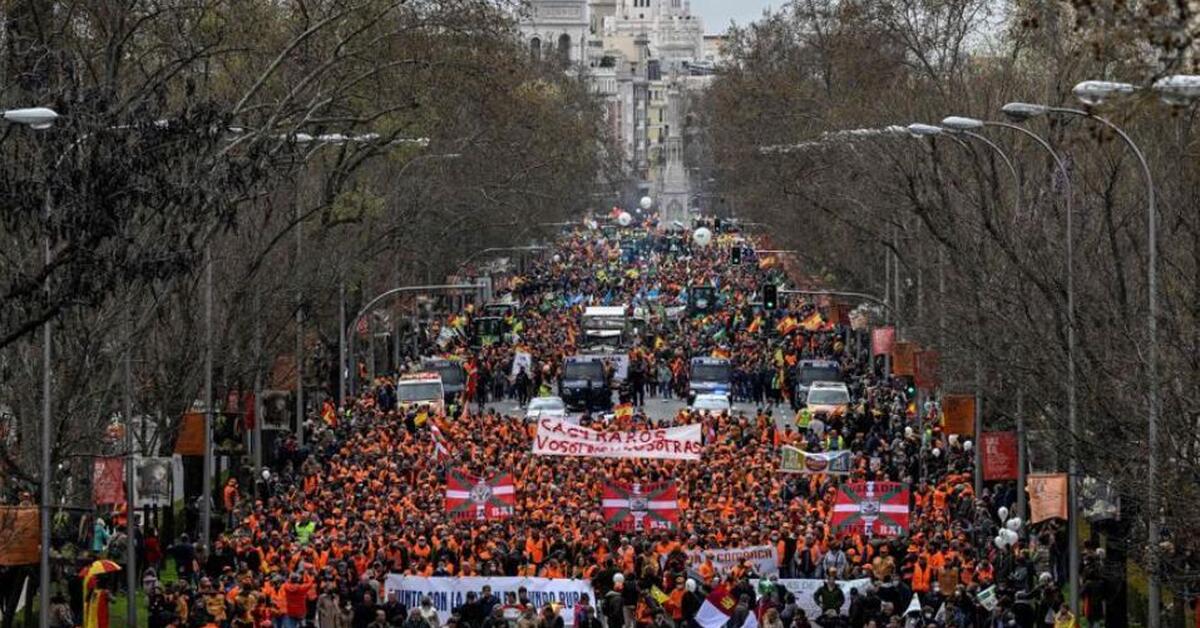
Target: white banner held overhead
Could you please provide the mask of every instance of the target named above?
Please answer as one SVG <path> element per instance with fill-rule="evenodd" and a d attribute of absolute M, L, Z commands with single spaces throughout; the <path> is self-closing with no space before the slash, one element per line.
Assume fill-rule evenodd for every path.
<path fill-rule="evenodd" d="M 794 594 L 797 604 L 806 614 L 810 618 L 820 617 L 822 611 L 813 596 L 825 581 L 820 579 L 780 579 L 776 581 L 777 586 L 782 586 L 789 592 Z M 864 593 L 865 588 L 871 581 L 867 578 L 851 580 L 840 580 L 835 582 L 842 591 L 845 600 L 841 609 L 842 613 L 848 612 L 851 588 L 857 589 L 860 594 Z M 759 580 L 751 580 L 751 586 L 758 590 Z"/>
<path fill-rule="evenodd" d="M 521 369 L 523 368 L 528 376 L 532 378 L 534 374 L 532 368 L 532 358 L 531 354 L 527 352 L 518 351 L 514 353 L 512 366 L 510 374 L 514 379 L 518 376 Z"/>
<path fill-rule="evenodd" d="M 541 418 L 539 422 L 533 446 L 533 454 L 546 455 L 618 458 L 665 459 L 699 461 L 703 448 L 702 444 L 701 425 L 697 424 L 678 427 L 626 432 L 603 432 L 575 425 L 553 418 Z"/>
<path fill-rule="evenodd" d="M 758 575 L 763 576 L 779 575 L 777 550 L 775 546 L 764 545 L 741 548 L 725 548 L 694 550 L 686 552 L 690 568 L 695 568 L 702 564 L 707 557 L 711 557 L 717 573 L 722 574 L 728 573 L 731 568 L 748 560 Z"/>
<path fill-rule="evenodd" d="M 573 626 L 575 605 L 582 594 L 587 594 L 596 606 L 593 588 L 586 580 L 540 578 L 530 577 L 422 577 L 388 574 L 384 582 L 385 597 L 396 592 L 400 603 L 411 609 L 419 608 L 422 598 L 429 597 L 437 611 L 440 624 L 444 624 L 450 617 L 453 610 L 465 604 L 468 591 L 479 594 L 484 586 L 490 586 L 493 594 L 502 600 L 509 591 L 516 595 L 519 589 L 524 587 L 533 606 L 540 610 L 547 603 L 560 604 L 560 615 L 567 626 Z"/>

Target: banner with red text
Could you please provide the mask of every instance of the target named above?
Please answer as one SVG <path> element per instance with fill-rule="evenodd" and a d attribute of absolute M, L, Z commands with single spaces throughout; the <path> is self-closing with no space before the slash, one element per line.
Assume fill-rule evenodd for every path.
<path fill-rule="evenodd" d="M 700 461 L 702 448 L 701 425 L 695 424 L 677 427 L 625 432 L 599 431 L 550 418 L 543 418 L 539 420 L 533 447 L 533 454 L 546 455 L 618 458 L 665 459 Z"/>

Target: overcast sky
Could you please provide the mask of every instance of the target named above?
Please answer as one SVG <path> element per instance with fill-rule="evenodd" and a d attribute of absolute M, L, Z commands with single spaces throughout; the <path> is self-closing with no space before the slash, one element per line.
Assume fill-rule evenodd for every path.
<path fill-rule="evenodd" d="M 741 24 L 745 24 L 754 21 L 760 17 L 763 9 L 769 6 L 779 6 L 783 0 L 691 0 L 692 13 L 701 16 L 707 33 L 721 33 L 725 31 L 732 19 Z"/>

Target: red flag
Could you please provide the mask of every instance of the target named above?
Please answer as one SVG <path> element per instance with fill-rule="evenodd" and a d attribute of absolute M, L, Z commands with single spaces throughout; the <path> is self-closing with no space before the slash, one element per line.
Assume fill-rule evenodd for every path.
<path fill-rule="evenodd" d="M 793 317 L 789 315 L 779 322 L 776 327 L 777 332 L 782 336 L 787 336 L 800 327 L 800 323 Z"/>
<path fill-rule="evenodd" d="M 981 435 L 979 446 L 981 447 L 983 474 L 984 481 L 1009 480 L 1014 480 L 1018 478 L 1018 446 L 1017 435 L 1015 431 L 986 432 Z"/>
<path fill-rule="evenodd" d="M 814 311 L 803 319 L 800 323 L 800 325 L 805 331 L 814 332 L 821 330 L 825 323 L 825 322 L 820 312 Z"/>
<path fill-rule="evenodd" d="M 910 493 L 908 485 L 894 482 L 871 482 L 859 481 L 841 484 L 837 495 L 830 523 L 835 529 L 849 529 L 858 531 L 870 536 L 899 536 L 905 533 L 909 527 L 909 511 Z"/>
<path fill-rule="evenodd" d="M 887 326 L 889 327 L 879 327 L 872 330 L 872 355 L 886 355 L 891 353 L 893 343 L 895 339 L 895 327 Z"/>
<path fill-rule="evenodd" d="M 670 482 L 662 482 L 647 484 L 629 484 L 613 482 L 605 484 L 602 505 L 604 520 L 618 530 L 627 531 L 654 529 L 676 529 L 679 524 L 679 510 L 676 485 Z"/>
<path fill-rule="evenodd" d="M 447 475 L 447 487 L 445 497 L 445 506 L 448 515 L 455 519 L 468 519 L 487 520 L 502 519 L 512 516 L 515 510 L 515 490 L 512 475 L 508 473 L 498 474 L 487 480 L 460 474 L 450 470 Z"/>
<path fill-rule="evenodd" d="M 446 444 L 442 431 L 439 426 L 439 421 L 437 417 L 433 417 L 429 423 L 434 447 L 435 459 L 439 460 L 448 459 L 450 456 L 450 452 Z"/>
<path fill-rule="evenodd" d="M 254 392 L 248 392 L 243 397 L 243 425 L 245 430 L 249 431 L 254 429 L 255 421 L 257 420 L 256 411 L 256 398 Z"/>
<path fill-rule="evenodd" d="M 124 468 L 124 459 L 119 457 L 97 457 L 93 463 L 93 501 L 95 505 L 106 505 L 122 503 L 125 501 Z"/>

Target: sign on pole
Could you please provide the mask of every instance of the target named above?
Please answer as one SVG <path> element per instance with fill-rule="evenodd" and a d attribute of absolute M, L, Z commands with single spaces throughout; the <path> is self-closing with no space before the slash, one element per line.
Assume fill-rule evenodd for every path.
<path fill-rule="evenodd" d="M 983 471 L 983 477 L 984 481 L 1015 480 L 1018 476 L 1018 441 L 1016 432 L 1010 431 L 1003 432 L 985 432 L 980 437 Z"/>
<path fill-rule="evenodd" d="M 948 394 L 943 396 L 942 402 L 943 422 L 943 433 L 974 436 L 975 395 L 971 394 Z"/>
<path fill-rule="evenodd" d="M 892 374 L 899 376 L 913 376 L 915 372 L 915 365 L 918 348 L 917 343 L 906 341 L 897 341 L 892 344 Z"/>

